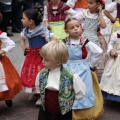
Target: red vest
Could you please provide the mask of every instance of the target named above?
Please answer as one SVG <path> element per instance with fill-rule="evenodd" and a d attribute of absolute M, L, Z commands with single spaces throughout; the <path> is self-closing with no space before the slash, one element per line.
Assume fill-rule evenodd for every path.
<path fill-rule="evenodd" d="M 64 3 L 65 2 L 60 2 L 57 9 L 53 9 L 52 6 L 51 2 L 49 2 L 48 5 L 48 20 L 49 22 L 60 21 L 64 21 L 66 17 L 66 14 L 63 12 L 69 9 L 71 8 Z M 56 12 L 56 14 L 53 13 Z"/>

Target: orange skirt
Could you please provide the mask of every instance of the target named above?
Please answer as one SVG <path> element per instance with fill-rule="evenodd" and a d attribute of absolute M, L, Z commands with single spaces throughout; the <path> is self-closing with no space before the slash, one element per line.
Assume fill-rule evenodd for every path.
<path fill-rule="evenodd" d="M 17 71 L 14 66 L 13 66 L 11 62 L 7 56 L 4 56 L 1 61 L 1 63 L 2 63 L 5 75 L 6 83 L 9 89 L 8 91 L 0 92 L 0 101 L 5 100 L 9 100 L 13 99 L 14 96 L 22 90 L 22 85 L 20 77 Z"/>
<path fill-rule="evenodd" d="M 77 2 L 75 4 L 74 8 L 82 8 L 86 9 L 88 6 L 87 0 L 77 0 Z"/>

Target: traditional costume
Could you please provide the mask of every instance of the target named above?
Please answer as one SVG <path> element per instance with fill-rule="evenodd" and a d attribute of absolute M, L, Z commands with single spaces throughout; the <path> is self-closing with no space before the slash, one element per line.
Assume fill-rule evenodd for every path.
<path fill-rule="evenodd" d="M 12 64 L 8 57 L 6 55 L 2 54 L 0 58 L 0 101 L 5 100 L 12 100 L 16 94 L 20 92 L 22 90 L 22 86 L 20 77 L 17 71 L 13 65 Z M 15 43 L 8 37 L 7 37 L 6 33 L 5 33 L 1 31 L 0 32 L 0 49 L 5 51 L 6 53 L 10 51 L 15 47 Z M 6 46 L 2 48 L 2 46 L 1 48 L 2 43 Z"/>
<path fill-rule="evenodd" d="M 39 53 L 39 51 L 43 45 L 45 45 L 50 38 L 53 33 L 50 33 L 46 28 L 41 25 L 39 25 L 33 30 L 32 31 L 26 28 L 22 31 L 21 36 L 25 38 L 25 39 L 28 38 L 29 48 L 29 50 L 26 55 L 21 71 L 21 78 L 23 86 L 23 90 L 26 92 L 31 93 L 39 93 L 39 91 L 36 91 L 35 84 L 36 77 L 39 71 L 44 68 L 43 64 L 42 63 L 42 58 Z"/>
<path fill-rule="evenodd" d="M 80 77 L 75 74 L 74 74 L 70 71 L 62 66 L 51 70 L 45 69 L 42 70 L 38 75 L 36 81 L 36 85 L 39 90 L 40 90 L 40 94 L 42 99 L 42 104 L 43 110 L 40 109 L 39 116 L 38 120 L 44 120 L 46 116 L 46 119 L 50 118 L 51 115 L 52 117 L 52 119 L 55 120 L 72 120 L 72 111 L 71 111 L 74 100 L 75 99 L 81 99 L 85 94 L 85 89 L 86 89 L 85 85 L 82 81 Z M 52 97 L 51 95 L 52 93 Z"/>
<path fill-rule="evenodd" d="M 77 13 L 74 11 L 67 5 L 63 2 L 60 1 L 60 2 L 57 8 L 53 9 L 52 4 L 51 2 L 48 2 L 48 6 L 45 6 L 44 9 L 44 18 L 43 22 L 44 20 L 48 20 L 48 21 L 51 27 L 51 31 L 56 35 L 59 40 L 61 40 L 67 37 L 68 35 L 65 33 L 64 28 L 64 22 L 66 18 L 73 16 Z"/>
<path fill-rule="evenodd" d="M 76 74 L 80 76 L 87 87 L 86 89 L 86 93 L 84 97 L 80 100 L 75 100 L 72 108 L 73 110 L 73 118 L 74 120 L 78 119 L 80 120 L 87 119 L 91 119 L 95 118 L 99 116 L 103 110 L 103 100 L 101 96 L 102 96 L 100 90 L 97 77 L 96 77 L 95 73 L 91 75 L 90 67 L 91 68 L 93 68 L 98 65 L 100 58 L 101 60 L 102 53 L 102 49 L 98 46 L 92 42 L 87 40 L 83 43 L 81 45 L 80 39 L 76 40 L 68 38 L 66 41 L 66 45 L 68 49 L 69 55 L 69 59 L 66 65 L 65 63 L 64 66 L 65 67 L 76 73 Z M 91 51 L 91 58 L 88 62 L 86 59 L 88 52 L 89 51 Z M 97 106 L 98 106 L 101 105 L 101 107 L 96 111 Z M 99 91 L 98 93 L 95 91 Z"/>
<path fill-rule="evenodd" d="M 119 81 L 120 76 L 119 71 L 120 73 L 120 61 L 119 63 L 120 59 L 120 31 L 117 31 L 113 33 L 111 37 L 111 39 L 108 45 L 108 54 L 113 48 L 114 50 L 114 44 L 116 44 L 116 52 L 118 53 L 118 57 L 114 59 L 115 58 L 110 57 L 107 63 L 102 76 L 100 84 L 101 89 L 103 92 L 103 97 L 106 99 L 116 101 L 120 101 L 120 89 L 119 84 L 120 86 L 120 79 Z"/>

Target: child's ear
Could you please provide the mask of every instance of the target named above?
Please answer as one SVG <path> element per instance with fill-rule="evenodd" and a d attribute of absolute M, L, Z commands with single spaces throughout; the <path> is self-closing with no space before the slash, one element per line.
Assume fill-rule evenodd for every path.
<path fill-rule="evenodd" d="M 31 24 L 34 22 L 31 18 L 30 21 Z"/>
<path fill-rule="evenodd" d="M 68 35 L 68 33 L 67 29 L 64 28 L 65 33 L 67 33 Z"/>

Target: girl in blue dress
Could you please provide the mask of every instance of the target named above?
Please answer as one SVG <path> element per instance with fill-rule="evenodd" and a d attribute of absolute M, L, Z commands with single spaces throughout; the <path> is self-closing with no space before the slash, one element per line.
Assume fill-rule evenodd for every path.
<path fill-rule="evenodd" d="M 98 80 L 94 72 L 91 76 L 91 74 L 90 68 L 91 70 L 95 70 L 95 68 L 98 64 L 102 56 L 102 50 L 99 46 L 85 38 L 79 35 L 82 33 L 82 29 L 81 26 L 76 18 L 69 18 L 65 23 L 65 29 L 66 33 L 70 36 L 65 40 L 66 45 L 68 49 L 69 55 L 69 59 L 67 63 L 68 64 L 64 64 L 64 67 L 66 67 L 74 72 L 81 77 L 83 81 L 87 87 L 85 96 L 80 100 L 75 100 L 72 108 L 73 110 L 73 119 L 80 119 L 78 120 L 85 119 L 91 119 L 95 118 L 99 116 L 103 109 L 103 101 L 101 93 L 99 86 Z M 88 62 L 86 59 L 87 55 L 87 54 L 89 50 L 91 52 L 91 56 Z M 98 109 L 95 108 L 97 107 Z M 91 109 L 88 109 L 89 108 Z"/>

